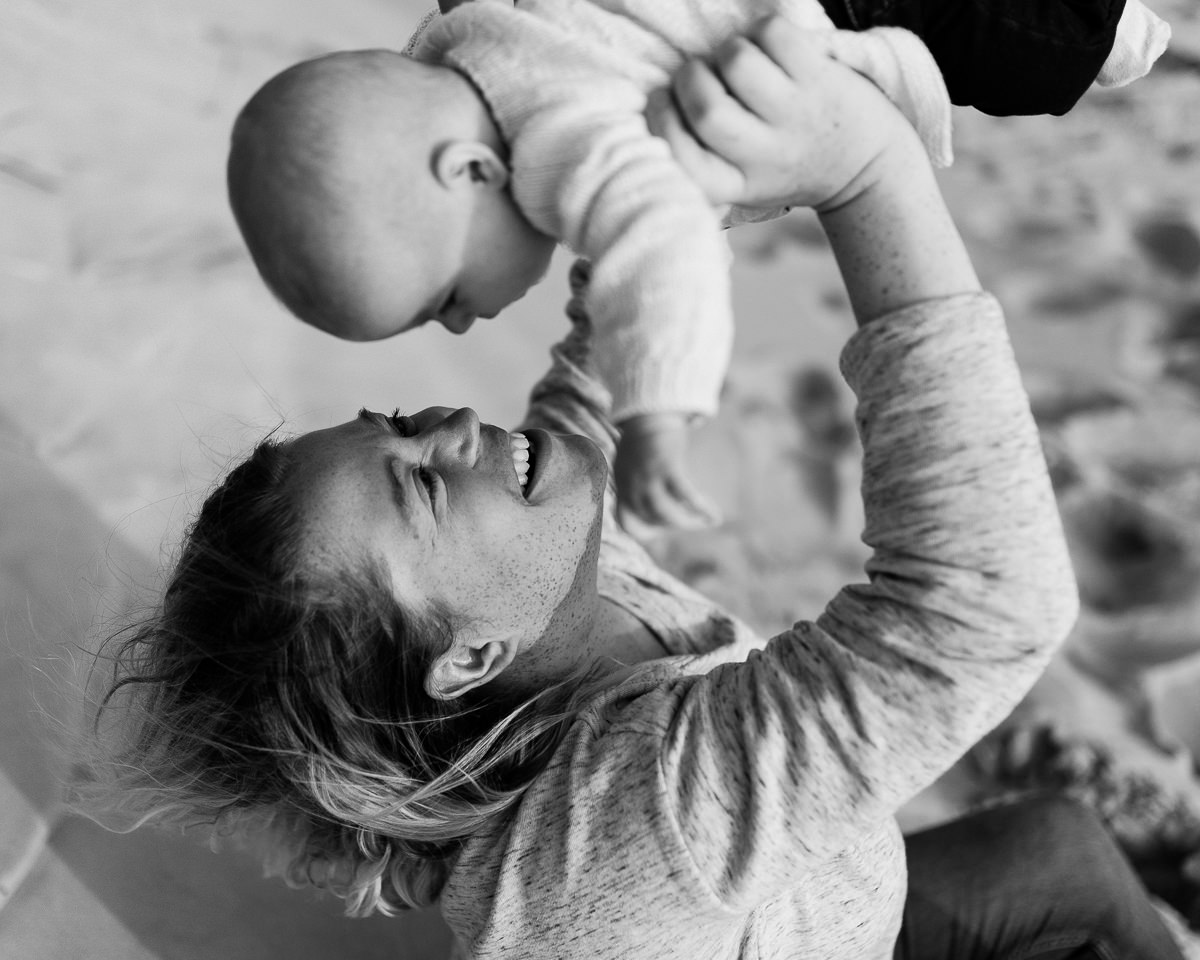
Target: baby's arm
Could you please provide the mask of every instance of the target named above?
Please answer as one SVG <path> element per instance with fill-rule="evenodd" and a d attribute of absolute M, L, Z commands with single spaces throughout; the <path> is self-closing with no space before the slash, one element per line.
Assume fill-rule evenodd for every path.
<path fill-rule="evenodd" d="M 551 349 L 552 365 L 531 390 L 529 407 L 518 429 L 538 428 L 558 433 L 582 434 L 592 440 L 602 451 L 610 468 L 605 497 L 604 521 L 605 538 L 609 539 L 618 533 L 616 490 L 614 480 L 619 432 L 611 417 L 611 395 L 596 373 L 594 364 L 593 327 L 585 306 L 591 265 L 580 259 L 571 268 L 569 277 L 572 296 L 565 309 L 572 326 L 568 335 Z"/>
<path fill-rule="evenodd" d="M 624 432 L 616 461 L 617 488 L 624 510 L 649 523 L 697 528 L 715 522 L 714 511 L 686 478 L 686 436 L 695 417 L 714 415 L 732 344 L 728 256 L 715 211 L 697 185 L 677 166 L 664 142 L 650 136 L 641 113 L 644 97 L 631 89 L 617 92 L 629 106 L 599 113 L 568 98 L 541 109 L 524 127 L 514 149 L 514 169 L 537 170 L 516 186 L 518 202 L 540 229 L 557 236 L 592 262 L 592 279 L 586 303 L 595 327 L 594 357 L 599 374 L 613 394 L 613 416 Z"/>
<path fill-rule="evenodd" d="M 664 142 L 650 135 L 642 115 L 644 100 L 640 95 L 630 106 L 637 113 L 580 116 L 577 109 L 562 110 L 557 121 L 548 110 L 529 123 L 518 148 L 542 157 L 538 198 L 519 185 L 517 200 L 533 222 L 592 263 L 587 305 L 595 327 L 595 359 L 598 371 L 613 394 L 613 417 L 618 423 L 646 413 L 673 412 L 714 415 L 733 340 L 727 253 L 716 214 L 697 184 L 676 164 Z M 520 155 L 514 157 L 515 168 L 523 166 Z"/>

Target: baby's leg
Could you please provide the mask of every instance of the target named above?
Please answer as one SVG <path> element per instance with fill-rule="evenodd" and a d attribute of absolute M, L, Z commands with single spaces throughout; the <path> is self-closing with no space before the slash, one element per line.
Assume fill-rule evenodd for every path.
<path fill-rule="evenodd" d="M 911 30 L 924 40 L 944 74 L 951 101 L 997 116 L 1066 113 L 1097 78 L 1112 49 L 1126 0 L 1093 0 L 1089 3 L 1068 3 L 1063 0 L 989 0 L 985 3 L 955 0 L 826 0 L 826 10 L 839 28 L 861 30 L 879 26 L 897 26 Z"/>

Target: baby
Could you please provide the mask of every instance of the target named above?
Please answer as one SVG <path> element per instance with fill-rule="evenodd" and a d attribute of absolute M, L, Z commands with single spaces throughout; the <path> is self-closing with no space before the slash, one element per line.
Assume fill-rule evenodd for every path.
<path fill-rule="evenodd" d="M 520 0 L 477 0 L 424 22 L 405 56 L 385 49 L 339 53 L 300 63 L 270 80 L 249 102 L 235 123 L 228 168 L 230 205 L 267 286 L 300 318 L 341 338 L 363 340 L 387 337 L 433 320 L 461 334 L 479 317 L 492 318 L 541 279 L 559 241 L 593 264 L 588 298 L 598 371 L 613 395 L 613 417 L 622 430 L 615 470 L 622 510 L 654 523 L 693 528 L 715 521 L 715 512 L 685 475 L 686 436 L 691 422 L 715 412 L 732 340 L 727 249 L 718 226 L 776 215 L 784 211 L 718 211 L 674 162 L 665 143 L 649 134 L 643 114 L 649 92 L 664 87 L 687 55 L 705 54 L 767 13 L 780 13 L 814 32 L 821 50 L 874 80 L 913 122 L 936 163 L 949 163 L 949 100 L 940 71 L 923 42 L 907 29 L 883 26 L 860 32 L 837 30 L 817 0 Z M 1161 48 L 1123 70 L 1127 77 L 1144 73 Z"/>

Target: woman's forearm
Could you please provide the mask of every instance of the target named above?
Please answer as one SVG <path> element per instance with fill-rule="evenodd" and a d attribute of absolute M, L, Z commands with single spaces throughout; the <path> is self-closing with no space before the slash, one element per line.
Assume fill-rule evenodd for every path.
<path fill-rule="evenodd" d="M 965 247 L 945 205 L 926 155 L 914 132 L 906 128 L 859 178 L 862 185 L 851 199 L 819 214 L 840 270 L 854 313 L 860 325 L 893 311 L 927 300 L 980 290 L 979 282 Z"/>

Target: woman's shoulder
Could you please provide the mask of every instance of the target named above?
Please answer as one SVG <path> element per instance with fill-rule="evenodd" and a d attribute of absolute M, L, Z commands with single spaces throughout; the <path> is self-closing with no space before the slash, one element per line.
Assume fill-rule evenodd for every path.
<path fill-rule="evenodd" d="M 661 567 L 640 543 L 622 529 L 614 519 L 607 527 L 602 541 L 599 576 L 599 591 L 603 597 L 633 615 L 656 637 L 663 648 L 664 656 L 703 655 L 726 647 L 739 646 L 747 650 L 763 646 L 766 641 L 744 622 Z"/>

